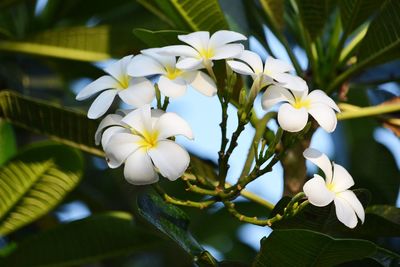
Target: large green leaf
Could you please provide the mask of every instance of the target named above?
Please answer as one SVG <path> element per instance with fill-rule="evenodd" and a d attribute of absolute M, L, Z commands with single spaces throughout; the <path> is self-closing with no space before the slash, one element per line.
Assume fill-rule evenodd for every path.
<path fill-rule="evenodd" d="M 91 28 L 83 27 L 76 27 L 52 30 L 38 34 L 26 40 L 21 41 L 5 40 L 0 41 L 0 50 L 6 51 L 27 53 L 36 55 L 57 57 L 71 59 L 87 61 L 97 61 L 110 58 L 109 36 L 110 28 L 106 26 L 100 26 Z"/>
<path fill-rule="evenodd" d="M 190 29 L 194 31 L 201 31 L 199 30 L 214 32 L 223 29 L 228 29 L 228 25 L 220 6 L 217 0 L 152 0 L 168 17 L 176 23 L 180 30 L 185 30 Z M 186 25 L 182 26 L 182 20 Z"/>
<path fill-rule="evenodd" d="M 197 31 L 202 30 L 213 32 L 224 29 L 228 29 L 228 25 L 226 21 L 223 13 L 217 0 L 170 0 L 170 1 L 181 15 L 193 31 Z"/>
<path fill-rule="evenodd" d="M 297 0 L 297 4 L 302 22 L 305 28 L 309 34 L 312 40 L 316 38 L 322 31 L 324 27 L 328 17 L 329 13 L 329 0 Z"/>
<path fill-rule="evenodd" d="M 358 53 L 358 64 L 364 67 L 372 65 L 379 64 L 397 59 L 400 57 L 400 16 L 398 15 L 400 12 L 400 1 L 396 0 L 386 0 L 382 6 L 380 13 L 377 16 L 371 23 L 367 32 L 360 45 Z"/>
<path fill-rule="evenodd" d="M 134 29 L 133 31 L 134 35 L 138 38 L 148 46 L 148 48 L 159 47 L 177 44 L 179 41 L 177 37 L 179 34 L 183 34 L 187 33 L 183 31 L 169 30 L 153 31 L 145 29 Z"/>
<path fill-rule="evenodd" d="M 189 220 L 186 214 L 180 209 L 174 205 L 164 202 L 164 200 L 157 195 L 153 194 L 143 194 L 138 196 L 138 202 L 139 212 L 143 217 L 160 231 L 168 236 L 193 257 L 193 260 L 202 265 L 213 266 L 214 260 L 210 254 L 202 248 L 202 247 L 194 237 L 190 233 L 188 228 L 189 224 Z"/>
<path fill-rule="evenodd" d="M 34 145 L 19 153 L 16 158 L 0 169 L 0 234 L 4 235 L 8 234 L 37 219 L 47 213 L 63 200 L 68 193 L 73 190 L 80 180 L 82 173 L 83 164 L 79 153 L 72 149 L 63 145 L 48 143 Z"/>
<path fill-rule="evenodd" d="M 94 215 L 84 219 L 59 226 L 25 240 L 18 244 L 17 249 L 5 259 L 2 266 L 26 267 L 35 266 L 73 266 L 85 264 L 98 261 L 104 259 L 145 251 L 155 244 L 152 236 L 135 226 L 131 215 L 124 212 L 110 212 L 104 214 Z"/>
<path fill-rule="evenodd" d="M 377 11 L 384 1 L 368 0 L 339 0 L 338 3 L 340 10 L 341 19 L 344 31 L 347 35 L 350 33 L 367 20 L 371 15 Z"/>
<path fill-rule="evenodd" d="M 16 146 L 16 142 L 14 132 L 12 126 L 8 123 L 0 119 L 0 152 L 1 150 L 0 157 L 0 166 L 4 164 L 7 161 L 13 156 L 15 155 L 17 149 Z"/>
<path fill-rule="evenodd" d="M 306 230 L 276 230 L 267 238 L 263 240 L 260 252 L 256 258 L 253 266 L 257 267 L 268 266 L 295 266 L 302 267 L 311 266 L 315 267 L 322 266 L 320 267 L 332 266 L 349 261 L 364 258 L 373 255 L 376 251 L 376 244 L 365 240 L 351 239 L 336 239 L 324 234 Z"/>
<path fill-rule="evenodd" d="M 284 1 L 282 0 L 259 0 L 264 11 L 266 15 L 270 18 L 271 22 L 275 25 L 276 28 L 282 30 L 284 25 Z M 252 19 L 251 17 L 250 20 Z"/>
<path fill-rule="evenodd" d="M 102 156 L 103 152 L 96 148 L 94 141 L 94 135 L 97 128 L 97 122 L 93 120 L 89 120 L 85 114 L 64 108 L 54 104 L 50 104 L 45 101 L 21 95 L 17 93 L 9 91 L 2 91 L 0 94 L 0 117 L 19 127 L 41 134 L 47 135 L 54 140 L 96 155 Z"/>

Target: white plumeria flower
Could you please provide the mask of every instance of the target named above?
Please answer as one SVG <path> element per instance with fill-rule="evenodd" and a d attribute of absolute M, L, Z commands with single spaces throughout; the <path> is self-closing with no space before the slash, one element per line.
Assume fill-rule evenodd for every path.
<path fill-rule="evenodd" d="M 106 127 L 110 127 L 104 131 L 101 141 L 108 160 L 108 164 L 110 168 L 116 168 L 125 163 L 124 171 L 124 175 L 127 181 L 136 185 L 141 185 L 154 183 L 158 181 L 159 177 L 157 171 L 170 180 L 175 180 L 180 177 L 189 165 L 190 159 L 188 152 L 178 144 L 168 138 L 178 135 L 183 135 L 190 139 L 193 138 L 192 130 L 185 120 L 174 113 L 165 113 L 160 110 L 151 110 L 149 105 L 145 105 L 140 108 L 133 111 L 121 119 L 121 115 L 107 116 L 99 127 L 99 132 Z M 97 143 L 99 139 L 99 135 L 97 135 Z"/>
<path fill-rule="evenodd" d="M 278 103 L 282 102 L 286 102 L 281 105 L 278 111 L 278 121 L 282 129 L 283 129 L 289 132 L 299 132 L 306 126 L 308 119 L 308 113 L 312 116 L 325 131 L 332 132 L 336 129 L 337 121 L 335 111 L 340 112 L 340 110 L 336 103 L 321 90 L 314 90 L 308 95 L 308 88 L 302 92 L 291 91 L 280 86 L 275 85 L 271 85 L 266 90 L 262 98 L 262 107 L 266 110 Z"/>
<path fill-rule="evenodd" d="M 178 62 L 176 66 L 182 70 L 191 70 L 204 68 L 209 68 L 213 66 L 212 61 L 236 57 L 244 50 L 244 46 L 242 44 L 232 43 L 238 41 L 247 40 L 247 37 L 237 32 L 224 30 L 216 31 L 210 38 L 210 33 L 206 31 L 201 31 L 195 32 L 185 35 L 178 35 L 178 39 L 188 44 L 189 45 L 175 45 L 164 47 L 160 53 L 175 56 L 180 56 L 182 57 Z"/>
<path fill-rule="evenodd" d="M 111 105 L 116 95 L 120 97 L 122 101 L 130 105 L 137 107 L 150 103 L 155 98 L 155 90 L 153 85 L 147 78 L 132 78 L 127 73 L 127 68 L 133 56 L 127 56 L 109 66 L 104 70 L 110 75 L 105 75 L 99 78 L 88 85 L 76 96 L 76 100 L 84 100 L 97 93 L 101 92 L 99 96 L 94 101 L 90 107 L 88 113 L 88 117 L 92 119 L 98 118 L 105 114 Z"/>
<path fill-rule="evenodd" d="M 347 189 L 354 185 L 354 181 L 350 174 L 342 166 L 331 162 L 326 155 L 315 149 L 309 148 L 303 152 L 304 157 L 312 162 L 320 168 L 325 173 L 325 180 L 319 175 L 315 174 L 314 177 L 305 183 L 303 190 L 308 199 L 311 204 L 320 207 L 326 206 L 333 201 L 335 206 L 336 213 L 338 220 L 350 228 L 354 228 L 358 223 L 357 216 L 363 224 L 365 217 L 365 210 L 353 191 Z"/>
<path fill-rule="evenodd" d="M 143 77 L 155 75 L 160 75 L 157 83 L 160 90 L 165 96 L 175 98 L 183 95 L 189 85 L 191 86 L 206 96 L 214 96 L 217 91 L 217 87 L 214 81 L 205 73 L 197 70 L 193 71 L 188 71 L 182 70 L 176 67 L 176 56 L 169 56 L 161 55 L 156 52 L 161 50 L 157 48 L 152 49 L 148 49 L 141 51 L 143 55 L 138 55 L 133 58 L 128 67 L 128 74 L 134 77 Z"/>
<path fill-rule="evenodd" d="M 303 91 L 307 89 L 307 85 L 305 81 L 301 78 L 290 74 L 289 71 L 293 71 L 293 67 L 284 61 L 270 57 L 267 58 L 264 65 L 260 57 L 257 53 L 248 50 L 244 50 L 236 60 L 231 60 L 227 61 L 232 70 L 240 74 L 246 75 L 250 75 L 256 81 L 260 82 L 260 89 L 264 87 L 269 84 L 277 83 L 286 88 L 290 89 L 294 91 Z"/>

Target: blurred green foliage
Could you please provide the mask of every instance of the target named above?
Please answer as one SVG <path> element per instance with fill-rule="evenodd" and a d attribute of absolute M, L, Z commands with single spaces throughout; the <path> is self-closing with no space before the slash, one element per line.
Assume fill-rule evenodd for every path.
<path fill-rule="evenodd" d="M 318 208 L 309 206 L 297 216 L 273 225 L 274 232 L 261 242 L 261 250 L 257 251 L 242 241 L 237 232 L 243 223 L 233 218 L 223 209 L 202 211 L 171 206 L 149 194 L 149 188 L 128 186 L 120 170 L 106 169 L 101 150 L 95 147 L 93 137 L 98 123 L 87 119 L 74 99 L 71 85 L 80 78 L 95 79 L 103 73 L 94 62 L 138 53 L 141 49 L 172 44 L 179 33 L 201 30 L 213 32 L 222 29 L 233 29 L 255 38 L 271 55 L 275 56 L 263 27 L 268 27 L 286 50 L 297 72 L 315 88 L 324 89 L 337 100 L 359 106 L 368 106 L 377 102 L 367 92 L 378 92 L 382 84 L 389 82 L 400 83 L 400 2 L 396 0 L 375 1 L 371 0 L 145 0 L 84 1 L 74 0 L 64 1 L 6 0 L 0 3 L 0 232 L 3 236 L 0 249 L 0 264 L 6 266 L 87 266 L 95 261 L 102 266 L 290 266 L 399 266 L 400 220 L 399 209 L 395 207 L 399 189 L 400 175 L 392 154 L 374 139 L 372 132 L 386 121 L 385 117 L 357 119 L 341 122 L 342 136 L 336 136 L 335 144 L 348 158 L 349 170 L 358 186 L 368 189 L 358 191 L 358 195 L 366 208 L 366 223 L 354 230 L 345 229 L 335 218 L 333 206 Z M 85 204 L 92 214 L 87 218 L 72 222 L 60 222 L 53 209 L 75 201 Z M 281 214 L 290 198 L 284 196 L 271 213 L 265 207 L 249 202 L 237 202 L 237 209 L 245 213 L 265 217 Z M 211 182 L 215 182 L 214 164 L 192 155 L 192 170 Z M 188 196 L 182 181 L 162 185 L 176 196 Z M 303 71 L 293 48 L 305 51 L 309 65 Z M 218 263 L 203 245 L 217 249 L 226 261 Z M 62 144 L 36 142 L 49 138 Z M 42 10 L 36 10 L 38 2 L 45 3 Z M 380 102 L 394 98 L 386 95 Z"/>

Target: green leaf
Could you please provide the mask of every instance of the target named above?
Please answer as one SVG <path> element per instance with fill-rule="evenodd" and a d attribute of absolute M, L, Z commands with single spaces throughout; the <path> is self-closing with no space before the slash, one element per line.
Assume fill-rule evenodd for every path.
<path fill-rule="evenodd" d="M 329 0 L 297 0 L 297 4 L 302 22 L 305 28 L 309 34 L 313 41 L 322 31 L 329 15 L 329 8 L 330 10 Z"/>
<path fill-rule="evenodd" d="M 400 16 L 397 15 L 400 13 L 400 1 L 396 0 L 386 0 L 382 6 L 380 13 L 377 16 L 371 23 L 367 32 L 360 45 L 358 53 L 358 64 L 364 67 L 379 64 L 397 59 L 400 57 Z"/>
<path fill-rule="evenodd" d="M 63 58 L 86 61 L 98 61 L 107 59 L 111 57 L 110 53 L 109 40 L 110 28 L 107 26 L 101 26 L 92 28 L 84 27 L 75 27 L 51 30 L 38 34 L 26 40 L 20 41 L 4 40 L 0 41 L 0 50 L 14 52 L 26 53 L 30 54 Z"/>
<path fill-rule="evenodd" d="M 124 212 L 111 212 L 103 214 L 94 215 L 84 219 L 59 226 L 25 240 L 21 242 L 13 253 L 4 260 L 4 266 L 24 267 L 35 266 L 76 266 L 98 261 L 104 259 L 146 251 L 150 247 L 155 245 L 154 240 L 151 236 L 142 229 L 139 229 L 134 225 L 132 216 Z"/>
<path fill-rule="evenodd" d="M 165 203 L 157 194 L 143 194 L 138 196 L 138 200 L 137 201 L 140 215 L 155 227 L 174 241 L 183 249 L 192 256 L 194 261 L 196 261 L 200 264 L 204 263 L 213 266 L 214 260 L 210 254 L 202 248 L 202 247 L 189 231 L 189 220 L 186 214 L 179 208 L 171 204 Z"/>
<path fill-rule="evenodd" d="M 384 2 L 385 1 L 367 0 L 339 0 L 338 3 L 340 10 L 341 19 L 343 27 L 344 33 L 348 34 L 352 32 L 359 26 L 367 20 L 371 15 L 375 13 Z"/>
<path fill-rule="evenodd" d="M 138 2 L 162 20 L 166 22 L 172 26 L 173 28 L 181 30 L 190 30 L 189 26 L 172 4 L 170 0 L 137 0 Z"/>
<path fill-rule="evenodd" d="M 94 135 L 97 128 L 97 121 L 89 120 L 84 113 L 73 111 L 45 101 L 21 95 L 17 93 L 9 91 L 2 91 L 0 94 L 0 118 L 4 118 L 6 121 L 10 122 L 16 126 L 41 134 L 47 135 L 54 140 L 70 146 L 75 147 L 98 156 L 102 156 L 103 152 L 96 147 L 94 141 Z"/>
<path fill-rule="evenodd" d="M 134 35 L 147 45 L 149 47 L 160 47 L 169 45 L 173 45 L 178 43 L 178 38 L 176 37 L 180 34 L 185 34 L 188 32 L 173 30 L 169 30 L 153 31 L 145 29 L 134 29 L 133 31 Z"/>
<path fill-rule="evenodd" d="M 271 22 L 275 25 L 276 29 L 278 29 L 282 30 L 284 26 L 284 1 L 282 0 L 260 0 L 261 5 L 265 14 L 265 15 L 269 17 Z"/>
<path fill-rule="evenodd" d="M 11 158 L 11 157 L 15 155 L 16 151 L 17 150 L 15 137 L 14 132 L 12 126 L 8 123 L 0 119 L 0 152 L 1 150 L 0 157 L 0 166 L 1 166 Z"/>
<path fill-rule="evenodd" d="M 311 266 L 318 267 L 333 266 L 342 263 L 353 260 L 365 258 L 375 253 L 377 246 L 373 243 L 365 240 L 351 239 L 336 239 L 324 234 L 306 230 L 274 230 L 268 238 L 262 240 L 260 253 L 257 256 L 253 266 L 257 267 L 268 266 Z"/>
<path fill-rule="evenodd" d="M 181 16 L 190 28 L 191 30 L 196 31 L 206 31 L 213 32 L 224 29 L 228 29 L 228 25 L 225 18 L 220 6 L 217 0 L 170 0 L 168 1 L 163 1 L 171 3 L 176 10 Z"/>
<path fill-rule="evenodd" d="M 81 157 L 75 150 L 59 144 L 43 143 L 31 146 L 19 154 L 11 161 L 6 165 L 0 169 L 0 235 L 6 235 L 39 218 L 47 213 L 60 203 L 67 194 L 74 189 L 81 179 L 83 165 Z"/>

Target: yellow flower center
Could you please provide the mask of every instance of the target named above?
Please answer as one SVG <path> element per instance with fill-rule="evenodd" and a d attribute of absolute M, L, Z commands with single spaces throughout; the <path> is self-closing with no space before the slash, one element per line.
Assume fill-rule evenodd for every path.
<path fill-rule="evenodd" d="M 199 51 L 200 57 L 201 58 L 208 59 L 214 56 L 214 54 L 215 54 L 213 49 L 202 49 Z"/>
<path fill-rule="evenodd" d="M 299 109 L 303 108 L 303 107 L 307 109 L 310 108 L 310 100 L 307 99 L 303 100 L 297 98 L 296 97 L 295 102 L 293 105 L 294 108 Z"/>
<path fill-rule="evenodd" d="M 152 132 L 146 131 L 145 132 L 141 134 L 142 138 L 138 143 L 138 145 L 145 149 L 148 149 L 153 148 L 157 146 L 159 133 L 156 131 Z"/>
<path fill-rule="evenodd" d="M 326 184 L 327 189 L 332 192 L 334 192 L 334 187 L 336 186 L 332 183 L 328 183 L 330 184 Z"/>
<path fill-rule="evenodd" d="M 118 81 L 120 86 L 123 88 L 121 89 L 127 89 L 129 86 L 129 82 L 130 84 L 131 77 L 127 75 L 122 75 L 124 76 L 119 77 Z"/>
<path fill-rule="evenodd" d="M 167 68 L 167 72 L 166 76 L 171 80 L 173 80 L 180 76 L 182 73 L 182 71 L 176 68 Z"/>

